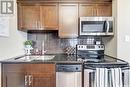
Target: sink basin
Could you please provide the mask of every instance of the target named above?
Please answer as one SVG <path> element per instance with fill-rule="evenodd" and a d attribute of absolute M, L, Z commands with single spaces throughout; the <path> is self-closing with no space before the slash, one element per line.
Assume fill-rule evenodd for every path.
<path fill-rule="evenodd" d="M 43 61 L 47 60 L 51 60 L 56 56 L 52 55 L 51 56 L 49 55 L 43 55 L 45 56 L 41 56 L 33 57 L 32 60 L 45 60 Z"/>
<path fill-rule="evenodd" d="M 15 60 L 22 61 L 46 61 L 51 60 L 56 56 L 54 55 L 44 55 L 42 56 L 27 56 L 15 59 Z"/>

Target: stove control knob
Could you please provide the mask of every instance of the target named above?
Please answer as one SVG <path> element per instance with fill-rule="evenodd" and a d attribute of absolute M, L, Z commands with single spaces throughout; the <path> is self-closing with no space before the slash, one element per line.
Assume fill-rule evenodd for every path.
<path fill-rule="evenodd" d="M 76 70 L 78 70 L 78 67 L 76 67 Z"/>
<path fill-rule="evenodd" d="M 101 48 L 104 48 L 102 45 Z"/>

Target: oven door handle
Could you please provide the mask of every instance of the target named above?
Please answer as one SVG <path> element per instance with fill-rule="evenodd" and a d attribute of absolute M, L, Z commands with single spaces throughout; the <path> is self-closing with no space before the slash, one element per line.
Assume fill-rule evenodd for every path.
<path fill-rule="evenodd" d="M 96 69 L 92 67 L 88 66 L 84 66 L 84 69 L 89 69 L 93 71 L 93 73 Z"/>

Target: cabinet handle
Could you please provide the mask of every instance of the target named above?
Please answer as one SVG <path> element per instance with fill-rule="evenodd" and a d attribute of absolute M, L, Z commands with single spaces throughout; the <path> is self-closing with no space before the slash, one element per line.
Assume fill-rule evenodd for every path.
<path fill-rule="evenodd" d="M 36 21 L 36 29 L 38 29 L 38 21 Z"/>
<path fill-rule="evenodd" d="M 41 31 L 42 28 L 41 27 L 41 24 L 39 20 L 38 23 L 38 27 Z"/>
<path fill-rule="evenodd" d="M 35 29 L 37 29 L 37 21 L 35 21 Z"/>
<path fill-rule="evenodd" d="M 8 87 L 7 82 L 8 84 L 7 79 L 7 74 L 5 78 L 6 82 L 5 80 L 6 83 L 5 84 L 6 86 L 4 87 Z"/>
<path fill-rule="evenodd" d="M 32 83 L 33 78 L 32 75 L 29 75 L 29 87 Z"/>
<path fill-rule="evenodd" d="M 25 75 L 25 86 L 26 86 L 28 82 L 27 79 L 27 75 Z"/>

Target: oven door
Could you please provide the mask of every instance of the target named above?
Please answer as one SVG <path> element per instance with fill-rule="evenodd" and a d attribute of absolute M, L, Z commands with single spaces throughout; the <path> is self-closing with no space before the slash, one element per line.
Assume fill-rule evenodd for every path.
<path fill-rule="evenodd" d="M 84 87 L 96 87 L 96 79 L 97 75 L 96 77 L 96 71 L 88 68 L 84 67 Z M 122 83 L 121 87 L 130 87 L 130 70 L 129 66 L 127 70 L 127 66 L 125 70 L 123 67 L 122 72 Z M 110 70 L 108 73 L 108 79 L 109 79 L 108 83 L 108 87 L 112 87 L 112 83 L 113 85 L 112 81 L 113 83 L 112 79 L 111 75 L 112 77 L 111 72 Z"/>
<path fill-rule="evenodd" d="M 84 69 L 84 87 L 95 87 L 95 74 L 94 70 L 88 69 Z"/>
<path fill-rule="evenodd" d="M 122 75 L 123 83 L 123 87 L 130 87 L 130 67 L 127 68 L 122 70 Z"/>

